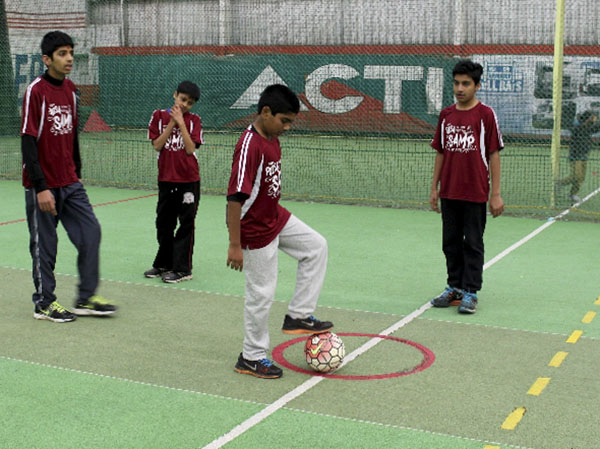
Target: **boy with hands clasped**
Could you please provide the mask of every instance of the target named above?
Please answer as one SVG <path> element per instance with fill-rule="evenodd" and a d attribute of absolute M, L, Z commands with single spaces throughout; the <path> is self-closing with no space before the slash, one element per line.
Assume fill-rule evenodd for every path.
<path fill-rule="evenodd" d="M 200 178 L 198 160 L 195 151 L 203 142 L 202 126 L 200 117 L 190 111 L 199 98 L 200 93 L 197 85 L 189 81 L 182 81 L 174 94 L 174 106 L 165 110 L 155 110 L 149 123 L 148 136 L 158 154 L 158 184 L 159 188 L 156 223 L 157 239 L 159 247 L 151 269 L 147 270 L 144 275 L 149 278 L 161 277 L 164 282 L 175 283 L 192 279 L 192 261 L 195 227 L 195 219 L 200 198 Z M 179 229 L 175 230 L 179 220 Z"/>

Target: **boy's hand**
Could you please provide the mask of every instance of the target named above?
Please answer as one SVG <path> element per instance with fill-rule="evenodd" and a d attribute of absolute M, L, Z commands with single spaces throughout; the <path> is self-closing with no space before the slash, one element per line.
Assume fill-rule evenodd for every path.
<path fill-rule="evenodd" d="M 503 200 L 500 195 L 492 195 L 489 202 L 489 208 L 491 213 L 494 218 L 497 217 L 503 213 L 504 209 L 504 204 Z"/>
<path fill-rule="evenodd" d="M 184 122 L 183 121 L 183 114 L 179 106 L 178 105 L 174 105 L 170 110 L 170 115 L 173 120 L 176 123 L 181 127 L 181 126 Z"/>
<path fill-rule="evenodd" d="M 234 245 L 230 244 L 228 251 L 227 266 L 233 269 L 238 271 L 242 271 L 243 267 L 243 255 L 242 250 L 240 245 Z"/>
<path fill-rule="evenodd" d="M 37 199 L 38 205 L 41 211 L 50 213 L 56 217 L 57 213 L 55 206 L 55 199 L 53 193 L 49 190 L 43 190 L 37 194 Z"/>
<path fill-rule="evenodd" d="M 439 198 L 437 190 L 433 190 L 431 191 L 430 200 L 430 204 L 432 209 L 437 212 L 440 213 L 438 202 Z"/>

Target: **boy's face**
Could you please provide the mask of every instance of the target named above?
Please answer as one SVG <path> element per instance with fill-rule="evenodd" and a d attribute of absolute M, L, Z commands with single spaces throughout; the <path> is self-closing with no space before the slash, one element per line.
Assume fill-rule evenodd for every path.
<path fill-rule="evenodd" d="M 277 137 L 283 134 L 289 130 L 297 115 L 298 114 L 290 112 L 288 113 L 278 113 L 273 115 L 269 107 L 264 107 L 260 115 L 261 117 L 261 124 L 264 131 L 269 137 Z"/>
<path fill-rule="evenodd" d="M 454 94 L 458 102 L 459 106 L 468 107 L 473 105 L 476 93 L 480 87 L 480 83 L 475 84 L 472 78 L 465 74 L 456 74 L 454 77 L 453 86 Z"/>
<path fill-rule="evenodd" d="M 42 60 L 47 67 L 49 75 L 57 79 L 63 79 L 72 72 L 74 57 L 74 50 L 70 45 L 58 47 L 52 54 L 52 57 L 45 55 L 42 56 Z"/>
<path fill-rule="evenodd" d="M 175 101 L 174 104 L 180 107 L 182 114 L 189 112 L 196 102 L 191 96 L 185 93 L 175 92 L 173 96 Z"/>

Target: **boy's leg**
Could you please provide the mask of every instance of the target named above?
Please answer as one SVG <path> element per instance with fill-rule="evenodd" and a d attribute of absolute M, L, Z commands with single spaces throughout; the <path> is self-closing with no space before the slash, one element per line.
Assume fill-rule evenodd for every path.
<path fill-rule="evenodd" d="M 572 178 L 573 177 L 571 190 L 569 195 L 574 195 L 578 193 L 582 184 L 585 180 L 586 173 L 587 169 L 587 161 L 581 160 L 577 160 L 572 162 L 573 172 Z"/>
<path fill-rule="evenodd" d="M 56 300 L 55 289 L 56 284 L 54 272 L 57 250 L 57 236 L 56 232 L 57 218 L 48 212 L 42 212 L 39 208 L 37 201 L 37 195 L 34 189 L 25 189 L 26 213 L 30 237 L 29 247 L 32 260 L 32 274 L 35 290 L 35 292 L 32 297 L 33 302 L 41 308 L 45 308 Z"/>
<path fill-rule="evenodd" d="M 243 357 L 248 360 L 260 360 L 267 357 L 270 344 L 268 325 L 269 313 L 274 298 L 277 281 L 278 249 L 278 237 L 264 248 L 249 250 L 243 250 L 244 266 L 243 271 L 246 279 L 244 313 L 244 321 L 245 335 L 243 345 Z"/>
<path fill-rule="evenodd" d="M 464 268 L 462 282 L 462 287 L 467 291 L 474 293 L 481 289 L 484 258 L 484 243 L 483 238 L 486 222 L 486 203 L 464 202 L 464 247 L 463 251 L 464 257 Z"/>
<path fill-rule="evenodd" d="M 158 268 L 173 269 L 173 246 L 174 232 L 177 222 L 177 210 L 174 206 L 174 197 L 176 193 L 175 186 L 171 183 L 159 182 L 159 188 L 157 208 L 156 225 L 158 248 L 153 267 Z"/>
<path fill-rule="evenodd" d="M 289 316 L 294 319 L 304 319 L 313 313 L 316 307 L 325 277 L 327 264 L 328 252 L 326 239 L 321 235 L 296 217 L 292 215 L 279 235 L 279 249 L 298 261 L 295 292 L 289 304 Z"/>
<path fill-rule="evenodd" d="M 182 184 L 178 191 L 179 213 L 179 227 L 176 232 L 173 243 L 173 261 L 172 268 L 174 272 L 192 272 L 192 261 L 195 231 L 195 219 L 200 198 L 200 182 Z"/>
<path fill-rule="evenodd" d="M 63 197 L 59 212 L 59 216 L 69 238 L 78 251 L 77 263 L 80 279 L 78 290 L 78 300 L 86 301 L 95 294 L 99 283 L 99 248 L 101 237 L 101 229 L 83 185 L 78 182 L 61 189 Z"/>
<path fill-rule="evenodd" d="M 464 267 L 463 242 L 463 226 L 464 202 L 442 198 L 441 201 L 441 208 L 443 229 L 442 236 L 442 247 L 446 258 L 447 272 L 447 282 L 448 286 L 459 289 L 464 288 L 462 284 Z"/>

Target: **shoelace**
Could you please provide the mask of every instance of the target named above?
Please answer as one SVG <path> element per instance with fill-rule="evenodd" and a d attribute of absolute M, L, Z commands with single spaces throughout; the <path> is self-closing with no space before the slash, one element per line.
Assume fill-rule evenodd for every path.
<path fill-rule="evenodd" d="M 269 367 L 273 365 L 273 364 L 269 359 L 265 358 L 261 360 L 260 359 L 260 364 L 268 368 Z"/>
<path fill-rule="evenodd" d="M 60 313 L 66 312 L 66 309 L 56 302 L 54 302 L 50 304 L 49 311 L 54 310 L 55 310 Z"/>
<path fill-rule="evenodd" d="M 104 298 L 100 296 L 92 296 L 89 300 L 89 302 L 96 303 L 101 305 L 105 305 L 109 304 L 109 301 Z"/>
<path fill-rule="evenodd" d="M 463 301 L 464 300 L 471 302 L 474 302 L 475 294 L 470 292 L 465 292 L 463 297 Z"/>

